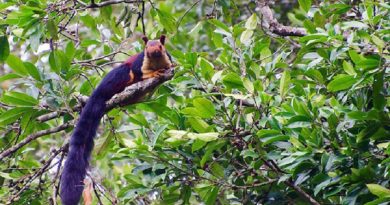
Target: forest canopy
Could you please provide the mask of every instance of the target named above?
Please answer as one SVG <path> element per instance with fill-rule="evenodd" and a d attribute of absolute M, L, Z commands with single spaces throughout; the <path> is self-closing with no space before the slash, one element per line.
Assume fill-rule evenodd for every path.
<path fill-rule="evenodd" d="M 98 129 L 89 169 L 82 204 L 261 204 L 390 204 L 390 88 L 390 3 L 383 0 L 353 0 L 325 1 L 305 0 L 291 1 L 245 0 L 241 1 L 225 0 L 70 0 L 1 0 L 0 8 L 0 204 L 60 204 L 59 192 L 61 175 L 73 129 L 88 98 L 107 73 L 136 53 L 143 52 L 144 44 L 141 38 L 158 39 L 162 34 L 166 35 L 166 47 L 175 64 L 174 72 L 133 85 L 110 101 Z M 128 102 L 136 96 L 149 93 L 142 101 Z"/>

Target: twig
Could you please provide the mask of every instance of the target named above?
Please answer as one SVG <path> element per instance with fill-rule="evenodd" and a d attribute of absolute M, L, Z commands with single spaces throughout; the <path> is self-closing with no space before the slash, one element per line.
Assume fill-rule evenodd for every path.
<path fill-rule="evenodd" d="M 113 57 L 119 53 L 125 54 L 128 55 L 127 53 L 120 51 L 116 51 L 111 53 L 110 53 L 106 55 L 98 57 L 91 59 L 77 61 L 73 62 L 76 64 L 89 63 L 95 61 L 96 61 L 109 57 L 113 58 Z"/>
<path fill-rule="evenodd" d="M 97 187 L 98 188 L 94 181 L 92 180 L 91 179 L 92 183 L 93 189 L 96 196 L 100 205 L 102 205 L 103 204 L 101 199 L 97 191 Z"/>
<path fill-rule="evenodd" d="M 283 183 L 292 188 L 297 192 L 311 204 L 314 205 L 319 205 L 321 204 L 317 201 L 300 187 L 294 184 L 294 182 L 290 179 L 286 181 Z M 275 163 L 272 160 L 270 164 L 267 160 L 265 160 L 263 159 L 264 164 L 272 170 L 279 175 L 285 172 Z"/>
<path fill-rule="evenodd" d="M 98 190 L 108 201 L 109 199 L 110 203 L 114 205 L 117 204 L 118 200 L 113 194 L 102 185 L 97 182 L 90 174 L 87 174 L 92 183 L 94 192 L 97 197 L 100 204 L 103 204 L 100 197 L 98 193 Z M 110 196 L 109 198 L 106 193 L 107 191 Z"/>
<path fill-rule="evenodd" d="M 39 132 L 30 135 L 23 140 L 17 144 L 4 151 L 0 154 L 0 161 L 1 161 L 6 157 L 7 157 L 12 154 L 25 145 L 34 140 L 40 137 L 50 134 L 59 132 L 66 129 L 71 126 L 71 123 L 69 122 L 67 123 L 65 123 L 57 127 L 52 128 L 45 130 L 37 131 Z"/>
<path fill-rule="evenodd" d="M 63 160 L 65 156 L 66 151 L 68 148 L 69 144 L 67 143 L 64 147 L 64 151 L 62 152 L 61 157 L 58 164 L 55 177 L 50 185 L 51 187 L 53 184 L 53 193 L 52 198 L 55 199 L 57 198 L 59 190 L 59 186 L 56 186 L 56 181 L 59 179 L 60 175 L 60 170 L 62 163 Z M 53 205 L 55 205 L 57 204 L 56 200 L 53 200 Z"/>
<path fill-rule="evenodd" d="M 142 1 L 142 5 L 140 6 L 142 6 L 141 17 L 142 26 L 143 34 L 144 35 L 146 36 L 146 33 L 144 19 L 145 7 L 145 3 L 146 2 Z"/>
<path fill-rule="evenodd" d="M 201 0 L 197 0 L 193 5 L 192 3 L 192 6 L 186 10 L 184 14 L 182 15 L 178 21 L 176 30 L 178 30 L 181 23 L 184 18 L 189 12 L 191 10 L 192 10 L 193 7 L 198 4 Z"/>
<path fill-rule="evenodd" d="M 52 162 L 59 153 L 64 152 L 66 145 L 55 151 L 54 152 L 54 153 L 45 163 L 41 168 L 34 173 L 30 175 L 26 178 L 27 180 L 24 184 L 24 185 L 16 194 L 11 197 L 8 201 L 10 203 L 17 201 L 21 193 L 25 190 L 29 188 L 28 184 L 29 184 L 44 173 L 45 171 L 50 169 L 50 166 Z"/>
<path fill-rule="evenodd" d="M 287 180 L 289 181 L 285 181 L 284 183 L 295 190 L 297 192 L 304 198 L 308 200 L 310 204 L 316 205 L 320 205 L 320 203 L 318 202 L 308 194 L 302 189 L 298 186 L 293 183 L 292 180 Z"/>

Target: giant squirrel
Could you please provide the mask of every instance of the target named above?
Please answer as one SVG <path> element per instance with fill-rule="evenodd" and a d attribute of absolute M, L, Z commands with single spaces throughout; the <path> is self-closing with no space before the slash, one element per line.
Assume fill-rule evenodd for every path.
<path fill-rule="evenodd" d="M 165 48 L 165 36 L 162 34 L 159 40 L 150 40 L 146 37 L 142 38 L 145 43 L 145 47 L 144 51 L 132 56 L 122 64 L 115 68 L 106 75 L 98 86 L 93 92 L 88 101 L 82 110 L 79 120 L 70 139 L 68 156 L 64 166 L 61 178 L 61 189 L 60 194 L 61 200 L 64 205 L 77 205 L 81 197 L 84 186 L 83 181 L 86 175 L 87 169 L 89 165 L 89 160 L 94 144 L 94 139 L 100 120 L 103 116 L 105 111 L 106 102 L 116 94 L 124 90 L 127 86 L 146 79 L 159 76 L 172 67 L 172 61 L 171 57 Z"/>

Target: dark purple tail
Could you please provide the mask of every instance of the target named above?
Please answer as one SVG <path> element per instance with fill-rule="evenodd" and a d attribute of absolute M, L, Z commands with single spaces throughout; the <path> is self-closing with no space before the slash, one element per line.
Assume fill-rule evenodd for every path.
<path fill-rule="evenodd" d="M 105 102 L 117 93 L 121 92 L 127 85 L 130 79 L 129 75 L 130 69 L 129 65 L 123 64 L 109 72 L 93 93 L 84 107 L 78 122 L 71 137 L 68 155 L 62 174 L 61 181 L 61 189 L 60 194 L 63 205 L 77 205 L 81 197 L 84 186 L 83 180 L 84 180 L 89 163 L 89 160 L 94 144 L 93 140 L 94 138 L 101 119 L 105 111 Z M 143 56 L 137 58 L 141 63 L 138 67 L 142 66 L 142 60 Z"/>
<path fill-rule="evenodd" d="M 94 145 L 93 139 L 96 133 L 100 120 L 104 113 L 105 109 L 105 99 L 96 95 L 92 95 L 83 109 L 79 120 L 70 141 L 68 156 L 62 173 L 61 182 L 61 190 L 60 194 L 63 205 L 77 205 L 81 197 L 84 185 L 83 180 L 84 180 L 89 163 L 88 163 L 90 155 Z"/>

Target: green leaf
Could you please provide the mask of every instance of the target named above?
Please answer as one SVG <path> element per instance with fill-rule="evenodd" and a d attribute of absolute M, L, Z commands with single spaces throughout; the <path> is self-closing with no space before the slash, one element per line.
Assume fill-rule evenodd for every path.
<path fill-rule="evenodd" d="M 0 76 L 0 83 L 5 81 L 7 80 L 19 78 L 23 77 L 19 75 L 14 73 L 10 73 L 2 76 Z"/>
<path fill-rule="evenodd" d="M 190 117 L 189 116 L 188 121 L 193 129 L 198 132 L 201 133 L 202 133 L 207 131 L 209 126 L 204 120 L 194 117 Z"/>
<path fill-rule="evenodd" d="M 377 36 L 376 35 L 372 35 L 371 38 L 372 42 L 378 46 L 378 48 L 382 49 L 383 48 L 385 47 L 385 42 Z"/>
<path fill-rule="evenodd" d="M 364 29 L 368 28 L 369 27 L 368 25 L 361 22 L 355 21 L 350 21 L 348 22 L 342 22 L 342 28 L 346 30 L 351 28 Z"/>
<path fill-rule="evenodd" d="M 2 2 L 0 5 L 0 11 L 4 10 L 5 9 L 10 6 L 16 4 L 13 2 Z"/>
<path fill-rule="evenodd" d="M 356 111 L 352 111 L 347 113 L 347 115 L 350 119 L 359 120 L 378 120 L 379 118 L 378 111 L 374 110 L 372 110 L 368 112 Z"/>
<path fill-rule="evenodd" d="M 4 62 L 8 57 L 10 53 L 10 50 L 7 36 L 0 36 L 0 62 Z"/>
<path fill-rule="evenodd" d="M 24 106 L 34 106 L 38 104 L 39 103 L 38 100 L 24 93 L 16 92 L 8 92 L 2 95 L 1 101 L 7 104 L 13 105 Z"/>
<path fill-rule="evenodd" d="M 274 136 L 263 138 L 260 140 L 262 141 L 264 146 L 270 144 L 274 142 L 282 141 L 286 141 L 290 139 L 290 137 L 285 135 L 277 135 L 275 136 Z"/>
<path fill-rule="evenodd" d="M 36 80 L 41 81 L 41 78 L 40 73 L 36 66 L 33 64 L 29 62 L 24 62 L 24 65 L 26 69 L 30 76 L 34 78 Z"/>
<path fill-rule="evenodd" d="M 254 86 L 253 84 L 249 79 L 245 78 L 243 80 L 243 84 L 245 88 L 246 88 L 249 93 L 254 93 Z"/>
<path fill-rule="evenodd" d="M 211 80 L 211 79 L 215 72 L 214 69 L 214 65 L 210 62 L 204 58 L 201 57 L 200 59 L 200 63 L 201 73 L 203 77 L 207 80 Z"/>
<path fill-rule="evenodd" d="M 282 141 L 286 141 L 286 140 L 290 139 L 290 137 L 285 135 L 280 134 L 280 131 L 274 130 L 260 130 L 257 134 L 260 138 L 263 143 L 264 146 L 268 144 L 270 144 L 274 142 Z"/>
<path fill-rule="evenodd" d="M 10 54 L 7 59 L 6 62 L 14 72 L 23 76 L 29 75 L 24 65 L 22 60 L 16 56 Z"/>
<path fill-rule="evenodd" d="M 53 40 L 58 40 L 58 31 L 57 26 L 52 19 L 49 19 L 47 22 L 47 28 L 49 32 L 49 33 Z"/>
<path fill-rule="evenodd" d="M 259 130 L 257 133 L 257 135 L 261 138 L 263 138 L 271 136 L 279 135 L 281 134 L 280 131 L 276 130 L 272 130 L 262 129 L 263 130 Z"/>
<path fill-rule="evenodd" d="M 390 202 L 390 197 L 386 198 L 379 198 L 375 200 L 365 203 L 364 205 L 377 205 L 388 204 L 384 202 Z"/>
<path fill-rule="evenodd" d="M 225 141 L 219 140 L 218 141 L 214 141 L 209 143 L 205 149 L 205 153 L 202 158 L 200 162 L 200 166 L 203 167 L 205 164 L 211 157 L 214 151 L 215 150 L 219 149 L 226 144 Z"/>
<path fill-rule="evenodd" d="M 349 75 L 339 74 L 327 85 L 327 89 L 332 92 L 336 92 L 337 91 L 349 89 L 353 84 L 357 82 L 357 79 L 356 79 L 352 76 Z"/>
<path fill-rule="evenodd" d="M 382 92 L 382 91 L 384 87 L 384 80 L 385 70 L 381 71 L 383 72 L 376 73 L 374 76 L 373 91 L 373 97 L 374 107 L 379 110 L 383 110 L 385 108 L 386 104 L 386 99 Z"/>
<path fill-rule="evenodd" d="M 335 4 L 331 4 L 327 7 L 331 9 L 332 9 L 332 14 L 341 14 L 345 13 L 351 9 L 353 7 L 347 4 L 339 3 L 333 3 Z"/>
<path fill-rule="evenodd" d="M 245 158 L 250 157 L 254 159 L 255 159 L 259 157 L 259 154 L 257 153 L 253 150 L 245 150 L 243 151 L 239 154 Z"/>
<path fill-rule="evenodd" d="M 186 62 L 193 67 L 197 64 L 198 54 L 194 52 L 189 52 L 185 54 Z"/>
<path fill-rule="evenodd" d="M 382 198 L 385 197 L 390 197 L 390 190 L 380 185 L 376 184 L 366 184 L 366 185 L 371 193 L 377 196 Z"/>
<path fill-rule="evenodd" d="M 288 128 L 295 128 L 310 127 L 311 125 L 311 119 L 309 117 L 302 115 L 295 115 L 288 120 L 287 125 Z"/>
<path fill-rule="evenodd" d="M 361 55 L 360 55 L 354 50 L 350 50 L 348 51 L 350 58 L 351 56 L 352 61 L 356 64 L 360 62 L 360 61 L 364 59 Z"/>
<path fill-rule="evenodd" d="M 249 30 L 253 30 L 256 29 L 257 25 L 257 17 L 255 13 L 253 13 L 246 22 L 245 24 L 245 28 Z"/>
<path fill-rule="evenodd" d="M 26 112 L 31 111 L 31 108 L 17 107 L 12 109 L 11 109 L 4 112 L 0 115 L 0 125 L 6 125 L 12 123 L 18 119 L 20 117 Z"/>
<path fill-rule="evenodd" d="M 176 30 L 176 21 L 174 17 L 171 14 L 161 10 L 157 10 L 157 14 L 158 14 L 161 25 L 170 33 L 174 33 Z"/>
<path fill-rule="evenodd" d="M 304 22 L 304 26 L 308 32 L 312 33 L 316 33 L 316 27 L 310 20 L 306 19 Z"/>
<path fill-rule="evenodd" d="M 49 56 L 49 63 L 52 71 L 53 71 L 58 74 L 65 73 L 69 70 L 71 62 L 69 58 L 67 58 L 64 52 L 60 50 L 54 50 L 56 51 L 52 51 Z"/>
<path fill-rule="evenodd" d="M 311 7 L 311 2 L 312 4 L 311 0 L 298 0 L 300 7 L 306 12 L 308 12 Z"/>
<path fill-rule="evenodd" d="M 56 56 L 54 51 L 50 53 L 49 58 L 49 64 L 51 68 L 51 70 L 58 74 L 60 73 L 60 67 L 61 63 L 59 59 Z"/>
<path fill-rule="evenodd" d="M 199 194 L 200 198 L 204 201 L 206 205 L 214 205 L 218 195 L 219 189 L 218 187 L 208 185 L 204 184 L 197 187 L 196 189 Z"/>
<path fill-rule="evenodd" d="M 284 97 L 289 87 L 291 77 L 290 76 L 290 72 L 289 70 L 285 70 L 282 75 L 280 82 L 280 94 L 282 98 Z"/>
<path fill-rule="evenodd" d="M 360 67 L 364 69 L 373 69 L 378 67 L 380 62 L 379 61 L 378 59 L 369 58 L 365 58 L 356 63 L 357 66 Z"/>
<path fill-rule="evenodd" d="M 216 113 L 216 111 L 214 105 L 210 100 L 203 98 L 197 98 L 193 100 L 193 102 L 194 106 L 201 117 L 206 118 L 213 118 Z"/>
<path fill-rule="evenodd" d="M 356 75 L 356 73 L 354 69 L 352 64 L 347 61 L 343 61 L 343 67 L 344 71 L 350 75 Z"/>
<path fill-rule="evenodd" d="M 220 28 L 229 33 L 231 32 L 228 26 L 227 26 L 223 23 L 218 20 L 213 18 L 213 19 L 208 20 L 208 22 L 219 28 Z"/>
<path fill-rule="evenodd" d="M 225 176 L 224 171 L 224 167 L 222 167 L 219 163 L 216 162 L 212 163 L 212 164 L 210 168 L 212 174 L 213 173 L 216 177 L 223 178 Z"/>
<path fill-rule="evenodd" d="M 197 139 L 193 142 L 192 147 L 192 152 L 194 152 L 203 148 L 207 143 L 208 142 L 201 140 Z"/>
<path fill-rule="evenodd" d="M 326 40 L 328 37 L 328 35 L 323 33 L 319 33 L 317 34 L 313 34 L 307 35 L 303 37 L 302 36 L 299 40 L 302 42 L 306 42 L 312 40 L 317 40 L 322 39 L 323 41 L 327 41 Z"/>
<path fill-rule="evenodd" d="M 213 132 L 209 132 L 207 133 L 199 133 L 201 134 L 195 133 L 188 133 L 187 135 L 189 139 L 200 140 L 207 142 L 213 141 L 218 139 L 219 133 Z"/>
<path fill-rule="evenodd" d="M 72 60 L 73 59 L 76 52 L 75 46 L 73 42 L 74 41 L 70 41 L 66 46 L 65 50 L 65 54 L 67 58 Z"/>
<path fill-rule="evenodd" d="M 251 30 L 244 30 L 246 31 L 242 32 L 240 39 L 240 42 L 246 45 L 247 45 L 251 42 L 251 38 L 254 32 Z"/>
<path fill-rule="evenodd" d="M 189 35 L 195 35 L 199 33 L 199 32 L 203 27 L 203 21 L 198 22 L 189 32 Z"/>
<path fill-rule="evenodd" d="M 229 73 L 223 77 L 222 81 L 225 86 L 229 88 L 235 88 L 240 89 L 244 88 L 243 83 L 240 76 L 238 74 L 234 73 L 230 72 L 232 73 Z"/>
<path fill-rule="evenodd" d="M 149 127 L 149 123 L 143 114 L 139 113 L 140 114 L 135 114 L 130 117 L 129 119 L 132 123 L 143 126 L 148 127 Z"/>

